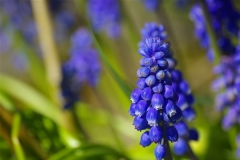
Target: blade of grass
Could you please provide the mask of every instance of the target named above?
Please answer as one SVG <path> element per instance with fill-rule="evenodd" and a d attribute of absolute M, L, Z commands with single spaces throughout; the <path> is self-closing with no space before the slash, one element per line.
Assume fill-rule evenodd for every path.
<path fill-rule="evenodd" d="M 116 71 L 111 65 L 109 62 L 109 58 L 107 57 L 106 57 L 93 32 L 93 30 L 90 23 L 87 19 L 86 17 L 87 16 L 82 16 L 83 13 L 85 15 L 86 11 L 84 7 L 80 7 L 82 6 L 79 4 L 86 5 L 86 1 L 83 2 L 83 1 L 74 0 L 73 2 L 74 2 L 76 7 L 79 11 L 79 14 L 81 14 L 81 19 L 82 17 L 83 24 L 87 25 L 90 33 L 92 37 L 95 48 L 97 49 L 100 57 L 107 69 L 110 73 L 111 75 L 119 86 L 123 91 L 128 99 L 129 97 L 132 89 L 131 88 Z M 80 8 L 82 8 L 83 9 L 81 11 Z"/>
<path fill-rule="evenodd" d="M 43 53 L 43 58 L 45 66 L 47 77 L 48 80 L 51 85 L 51 90 L 53 90 L 53 99 L 56 104 L 60 104 L 58 97 L 59 90 L 59 86 L 61 78 L 59 63 L 56 48 L 53 37 L 53 32 L 51 24 L 49 10 L 48 12 L 46 0 L 37 1 L 35 0 L 31 0 L 31 2 L 35 19 L 37 24 L 40 43 Z"/>
<path fill-rule="evenodd" d="M 5 107 L 6 110 L 13 111 L 15 108 L 13 104 L 10 99 L 1 92 L 0 93 L 0 104 Z"/>
<path fill-rule="evenodd" d="M 48 85 L 46 80 L 45 73 L 42 63 L 41 63 L 39 58 L 37 55 L 36 51 L 34 50 L 26 44 L 26 42 L 20 32 L 15 31 L 14 34 L 13 48 L 19 48 L 23 49 L 29 61 L 29 66 L 28 70 L 30 77 L 33 82 L 39 89 L 40 90 L 49 95 L 49 91 L 46 86 Z"/>
<path fill-rule="evenodd" d="M 25 155 L 21 145 L 18 137 L 21 124 L 21 117 L 19 113 L 15 113 L 14 117 L 13 118 L 13 124 L 12 126 L 11 137 L 13 145 L 16 155 L 19 160 L 25 160 Z"/>
<path fill-rule="evenodd" d="M 55 154 L 51 156 L 48 160 L 53 160 L 66 159 L 66 158 L 70 160 L 80 159 L 85 159 L 94 158 L 92 157 L 100 158 L 101 156 L 112 155 L 113 155 L 119 158 L 125 158 L 125 160 L 126 160 L 130 159 L 128 158 L 124 155 L 118 152 L 110 147 L 104 145 L 92 144 L 85 144 L 81 146 L 76 148 L 66 149 L 61 150 Z"/>
<path fill-rule="evenodd" d="M 67 112 L 64 112 L 58 108 L 48 99 L 42 94 L 38 92 L 38 91 L 26 84 L 15 79 L 14 78 L 0 73 L 0 79 L 1 83 L 0 88 L 0 92 L 2 92 L 9 96 L 14 98 L 25 104 L 23 105 L 42 115 L 52 120 L 61 127 L 62 127 L 75 135 L 77 135 L 76 131 L 73 124 L 75 123 L 73 121 Z"/>
<path fill-rule="evenodd" d="M 30 152 L 32 153 L 37 157 L 41 159 L 46 159 L 47 155 L 44 149 L 40 146 L 38 141 L 28 134 L 29 132 L 22 124 L 21 127 L 19 131 L 19 137 L 20 141 L 24 143 L 23 146 L 23 147 L 27 147 L 28 149 L 27 151 L 25 150 L 28 154 Z M 0 104 L 0 133 L 3 134 L 5 141 L 6 139 L 8 143 L 9 142 L 10 147 L 13 148 L 12 140 L 11 141 L 11 136 L 10 131 L 11 133 L 11 128 L 13 125 L 13 118 L 12 114 L 9 111 L 5 110 Z M 15 149 L 11 149 L 13 150 Z"/>
<path fill-rule="evenodd" d="M 131 89 L 128 85 L 119 75 L 113 68 L 110 64 L 108 59 L 105 55 L 96 38 L 95 37 L 91 27 L 89 23 L 89 31 L 91 34 L 95 48 L 97 49 L 100 57 L 110 73 L 115 80 L 116 82 L 123 91 L 128 99 L 131 93 Z"/>

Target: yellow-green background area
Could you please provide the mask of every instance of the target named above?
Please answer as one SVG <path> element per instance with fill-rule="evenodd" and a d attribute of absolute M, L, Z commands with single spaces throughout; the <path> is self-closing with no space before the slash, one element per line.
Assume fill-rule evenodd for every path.
<path fill-rule="evenodd" d="M 77 103 L 73 109 L 67 110 L 62 109 L 63 100 L 58 88 L 53 89 L 48 80 L 46 67 L 44 59 L 36 56 L 36 51 L 24 41 L 18 31 L 13 31 L 13 44 L 10 53 L 0 55 L 0 153 L 0 159 L 4 160 L 11 159 L 49 159 L 95 159 L 112 160 L 114 156 L 108 156 L 108 152 L 113 151 L 124 155 L 134 160 L 153 160 L 155 144 L 144 148 L 138 144 L 142 132 L 136 131 L 132 125 L 133 117 L 129 116 L 128 111 L 130 104 L 130 96 L 116 80 L 102 59 L 102 70 L 99 83 L 96 88 L 91 88 L 87 84 L 82 87 L 79 96 L 81 100 Z M 172 0 L 164 0 L 157 14 L 146 10 L 140 1 L 134 0 L 120 0 L 122 16 L 122 35 L 117 39 L 111 39 L 103 33 L 93 33 L 112 69 L 121 77 L 122 81 L 133 89 L 137 80 L 136 72 L 139 67 L 140 56 L 137 51 L 137 44 L 141 37 L 140 32 L 146 22 L 152 22 L 161 23 L 165 25 L 174 55 L 178 62 L 178 67 L 183 73 L 185 78 L 189 83 L 196 100 L 193 106 L 197 113 L 197 118 L 188 125 L 199 130 L 200 137 L 199 141 L 189 143 L 200 160 L 235 160 L 235 138 L 238 130 L 234 128 L 227 132 L 222 129 L 221 124 L 222 114 L 217 112 L 214 108 L 214 94 L 210 88 L 212 81 L 215 77 L 212 72 L 213 65 L 207 61 L 205 51 L 199 47 L 199 43 L 194 36 L 194 25 L 189 18 L 189 11 L 193 1 L 183 9 L 177 9 Z M 27 71 L 22 72 L 13 67 L 11 60 L 12 51 L 19 48 L 28 57 L 29 67 Z M 85 16 L 84 0 L 65 0 L 78 17 L 79 21 L 72 33 L 79 27 L 88 27 L 86 23 L 82 23 Z M 69 54 L 70 40 L 70 35 L 64 44 L 56 47 L 57 59 L 62 63 L 68 59 Z M 76 121 L 80 122 L 89 139 L 83 137 L 82 130 L 77 127 Z M 9 19 L 6 15 L 0 13 L 0 19 Z M 82 156 L 87 154 L 98 155 L 88 158 Z M 183 157 L 173 156 L 177 159 L 188 159 Z M 103 159 L 97 153 L 103 153 Z M 237 0 L 236 2 L 238 9 L 240 4 Z"/>

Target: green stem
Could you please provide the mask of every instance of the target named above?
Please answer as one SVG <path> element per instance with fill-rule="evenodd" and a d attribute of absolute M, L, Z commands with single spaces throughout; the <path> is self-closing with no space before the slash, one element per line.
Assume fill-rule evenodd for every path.
<path fill-rule="evenodd" d="M 59 86 L 61 78 L 60 66 L 58 58 L 57 50 L 56 49 L 56 45 L 54 41 L 53 35 L 53 31 L 51 23 L 50 16 L 47 6 L 47 4 L 46 0 L 42 0 L 38 1 L 34 0 L 31 0 L 34 16 L 38 29 L 38 33 L 41 47 L 43 55 L 43 61 L 45 66 L 47 77 L 47 79 L 50 85 L 50 89 L 52 90 L 53 95 L 52 99 L 54 103 L 60 106 L 58 97 L 59 91 Z"/>
<path fill-rule="evenodd" d="M 21 123 L 21 118 L 20 114 L 16 113 L 13 118 L 13 122 L 11 134 L 11 137 L 13 145 L 16 155 L 19 160 L 25 160 L 25 155 L 21 145 L 18 136 L 19 138 L 19 134 Z"/>
<path fill-rule="evenodd" d="M 97 39 L 95 35 L 94 34 L 93 30 L 90 23 L 86 18 L 86 16 L 81 16 L 82 18 L 83 24 L 88 26 L 89 31 L 93 40 L 94 45 L 95 47 L 98 51 L 98 53 L 101 59 L 110 73 L 113 78 L 114 78 L 116 82 L 123 91 L 124 92 L 126 97 L 129 98 L 131 92 L 131 88 L 129 86 L 123 79 L 116 71 L 111 65 L 109 62 L 109 59 L 105 55 L 100 45 L 99 44 Z M 79 11 L 79 14 L 85 14 L 86 10 L 85 12 L 80 12 L 80 3 L 81 2 L 83 1 L 75 0 L 74 1 L 74 2 Z M 82 6 L 86 5 L 84 1 L 82 4 L 83 4 Z M 84 6 L 82 9 L 85 10 Z"/>
<path fill-rule="evenodd" d="M 110 115 L 107 114 L 108 124 L 109 126 L 116 143 L 123 154 L 126 155 L 126 152 L 123 144 L 122 143 L 121 139 L 119 137 L 115 128 L 114 129 L 112 122 L 111 124 L 111 119 L 112 119 Z M 100 103 L 102 108 L 108 112 L 111 112 L 111 108 L 110 107 L 106 102 L 107 101 L 104 101 L 102 96 L 101 95 L 96 88 L 95 90 L 94 88 L 94 92 L 96 95 L 97 99 Z M 111 114 L 112 116 L 112 113 Z"/>
<path fill-rule="evenodd" d="M 29 61 L 30 65 L 28 69 L 29 74 L 33 82 L 38 88 L 40 90 L 47 94 L 49 97 L 50 95 L 49 91 L 46 86 L 47 85 L 48 85 L 46 80 L 44 68 L 37 55 L 36 51 L 33 50 L 25 41 L 22 34 L 16 30 L 15 32 L 14 30 L 13 47 L 16 48 L 22 48 L 26 54 L 27 57 Z"/>
<path fill-rule="evenodd" d="M 96 38 L 95 37 L 91 27 L 90 28 L 90 23 L 89 26 L 89 31 L 91 34 L 93 41 L 94 44 L 96 49 L 98 50 L 99 55 L 113 78 L 114 78 L 116 82 L 121 88 L 125 94 L 125 95 L 128 99 L 131 93 L 131 90 L 129 86 L 127 84 L 113 68 L 110 64 L 107 58 L 104 54 L 104 53 L 101 48 Z"/>
<path fill-rule="evenodd" d="M 77 113 L 76 106 L 72 106 L 71 112 L 72 112 L 73 119 L 76 125 L 76 126 L 80 133 L 82 133 L 82 134 L 84 138 L 83 140 L 89 140 L 90 138 L 86 131 L 85 130 L 80 122 L 78 117 L 76 113 Z"/>
<path fill-rule="evenodd" d="M 221 51 L 217 43 L 217 36 L 212 26 L 212 20 L 208 10 L 207 4 L 205 0 L 200 0 L 202 8 L 203 13 L 205 20 L 205 22 L 207 30 L 210 40 L 212 48 L 214 53 L 215 59 L 214 63 L 217 64 L 219 64 L 220 61 Z"/>
<path fill-rule="evenodd" d="M 122 19 L 123 23 L 125 20 L 126 27 L 127 25 L 128 32 L 130 36 L 129 36 L 131 40 L 133 46 L 137 46 L 138 43 L 140 39 L 140 35 L 138 34 L 139 32 L 137 27 L 133 20 L 134 19 L 130 17 L 130 13 L 128 12 L 127 8 L 124 3 L 124 1 L 118 1 L 120 2 L 121 10 L 123 12 L 121 12 L 123 19 L 122 17 L 123 21 Z"/>
<path fill-rule="evenodd" d="M 166 25 L 168 29 L 168 33 L 167 33 L 171 39 L 172 43 L 169 44 L 174 44 L 171 46 L 175 46 L 170 48 L 175 48 L 177 52 L 173 52 L 176 53 L 178 54 L 175 54 L 176 59 L 177 59 L 181 62 L 183 63 L 179 63 L 180 68 L 184 69 L 183 70 L 187 67 L 184 66 L 185 63 L 184 62 L 183 54 L 180 46 L 177 40 L 176 34 L 174 34 L 174 29 L 170 19 L 167 12 L 164 7 L 161 7 L 161 9 L 156 10 L 156 13 L 159 19 L 163 19 L 163 21 Z"/>
<path fill-rule="evenodd" d="M 166 127 L 167 127 L 165 123 L 163 125 L 163 131 L 164 141 L 164 145 L 166 148 L 166 157 L 165 155 L 164 160 L 173 160 L 172 153 L 171 155 L 171 150 L 169 144 L 169 142 L 167 138 L 166 131 Z"/>
<path fill-rule="evenodd" d="M 46 159 L 47 155 L 44 150 L 43 150 L 39 144 L 39 142 L 28 134 L 29 131 L 23 126 L 22 125 L 19 132 L 19 136 L 18 136 L 22 143 L 23 142 L 24 142 L 23 147 L 27 146 L 28 150 L 25 149 L 25 151 L 35 154 L 35 157 L 37 157 L 40 159 Z M 13 118 L 12 114 L 8 111 L 4 109 L 5 108 L 0 105 L 0 133 L 3 133 L 5 137 L 4 138 L 8 141 L 10 142 L 10 146 L 12 146 L 13 150 L 14 150 L 11 138 L 12 138 L 10 132 L 11 132 L 10 130 L 8 131 L 13 125 Z M 8 134 L 5 134 L 6 133 Z M 32 150 L 29 150 L 30 149 Z"/>

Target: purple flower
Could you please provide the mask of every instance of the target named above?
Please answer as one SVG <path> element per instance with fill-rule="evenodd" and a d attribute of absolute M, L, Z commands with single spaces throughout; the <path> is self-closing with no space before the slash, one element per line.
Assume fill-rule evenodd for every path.
<path fill-rule="evenodd" d="M 240 14 L 234 7 L 231 0 L 206 0 L 208 12 L 212 21 L 211 27 L 214 29 L 216 35 L 218 46 L 220 47 L 221 51 L 224 55 L 228 55 L 235 51 L 234 50 L 234 46 L 231 41 L 231 37 L 229 35 L 231 34 L 236 36 L 240 28 L 238 24 L 239 24 L 240 20 Z M 197 4 L 192 7 L 190 14 L 190 19 L 194 22 L 195 26 L 195 34 L 196 36 L 199 40 L 202 47 L 208 50 L 207 54 L 208 60 L 212 61 L 214 57 L 213 56 L 209 36 L 207 32 L 205 21 L 202 9 L 200 5 L 198 4 Z M 226 30 L 228 32 L 222 32 Z"/>
<path fill-rule="evenodd" d="M 131 105 L 129 112 L 131 116 L 135 116 L 134 125 L 137 130 L 147 129 L 150 128 L 149 135 L 151 142 L 160 143 L 164 139 L 174 142 L 178 140 L 179 134 L 177 129 L 173 126 L 180 122 L 183 119 L 190 121 L 195 117 L 195 113 L 191 106 L 194 102 L 194 101 L 189 84 L 183 79 L 181 72 L 175 69 L 177 62 L 173 57 L 169 47 L 170 47 L 168 43 L 164 42 L 166 35 L 164 27 L 154 23 L 146 24 L 146 27 L 142 31 L 144 41 L 142 40 L 139 45 L 139 54 L 144 57 L 140 61 L 140 68 L 137 72 L 137 76 L 139 77 L 137 84 L 138 89 L 134 90 L 131 96 L 131 99 L 135 99 Z M 166 153 L 164 145 L 159 144 L 155 150 L 155 155 L 157 159 L 161 159 Z M 190 131 L 186 128 L 187 135 L 181 135 L 189 140 L 196 139 L 197 132 L 190 138 Z M 142 146 L 150 145 L 149 140 L 147 144 Z M 146 124 L 144 117 L 148 123 L 148 127 Z M 139 100 L 140 89 L 141 91 L 141 96 Z M 133 109 L 134 108 L 135 112 L 133 115 Z M 163 128 L 167 128 L 163 132 Z M 135 123 L 137 122 L 143 122 L 141 123 Z M 141 125 L 136 125 L 137 124 L 143 124 Z M 144 135 L 147 139 L 148 137 Z"/>
<path fill-rule="evenodd" d="M 67 38 L 69 38 L 68 36 L 70 32 L 68 31 L 72 30 L 72 29 L 76 23 L 75 15 L 69 9 L 65 8 L 54 14 L 55 15 L 54 18 L 55 26 L 54 33 L 54 37 L 57 43 L 65 43 Z M 58 5 L 62 5 L 61 2 L 62 4 L 61 0 L 57 1 L 59 2 L 54 2 L 54 0 L 52 0 L 48 3 L 54 3 L 57 8 Z M 51 10 L 52 12 L 54 11 L 52 10 Z M 57 3 L 59 4 L 56 4 Z"/>
<path fill-rule="evenodd" d="M 66 103 L 65 108 L 68 108 L 68 106 L 72 106 L 78 99 L 78 92 L 80 89 L 80 87 L 86 83 L 90 84 L 93 87 L 97 85 L 99 80 L 99 76 L 101 68 L 101 65 L 99 60 L 97 51 L 91 47 L 91 40 L 90 35 L 86 29 L 79 29 L 73 34 L 72 39 L 72 46 L 70 50 L 70 57 L 68 61 L 63 65 L 63 77 L 61 85 L 62 90 L 62 94 L 64 95 Z"/>
<path fill-rule="evenodd" d="M 178 132 L 174 126 L 168 126 L 166 131 L 168 140 L 172 142 L 176 142 L 177 141 L 179 137 Z"/>
<path fill-rule="evenodd" d="M 10 22 L 14 25 L 15 28 L 20 30 L 24 29 L 24 27 L 27 21 L 32 19 L 32 13 L 30 3 L 30 1 L 26 1 L 10 0 L 1 0 L 0 3 L 1 8 L 5 14 L 9 17 Z"/>
<path fill-rule="evenodd" d="M 120 17 L 120 10 L 119 1 L 117 0 L 89 0 L 87 3 L 87 14 L 90 20 L 94 30 L 98 32 L 98 31 L 102 31 L 104 30 L 108 35 L 110 37 L 114 38 L 120 35 L 121 31 L 120 22 L 121 15 Z"/>
<path fill-rule="evenodd" d="M 141 30 L 142 38 L 143 42 L 141 43 L 144 43 L 144 41 L 146 38 L 153 37 L 158 37 L 162 40 L 165 40 L 167 38 L 167 34 L 164 26 L 162 25 L 158 25 L 154 22 L 150 22 L 152 23 L 146 23 L 145 26 L 146 27 Z"/>
<path fill-rule="evenodd" d="M 155 149 L 154 152 L 156 159 L 157 160 L 162 160 L 166 155 L 166 149 L 164 145 L 158 144 Z"/>
<path fill-rule="evenodd" d="M 28 42 L 33 44 L 33 42 L 35 42 L 37 38 L 38 34 L 37 36 L 37 27 L 35 21 L 32 20 L 30 21 L 24 25 L 23 29 L 22 30 L 24 37 Z"/>
<path fill-rule="evenodd" d="M 15 68 L 16 69 L 19 71 L 25 71 L 27 70 L 29 66 L 27 57 L 26 56 L 23 52 L 19 51 L 17 51 L 13 54 L 12 59 L 13 65 Z"/>
<path fill-rule="evenodd" d="M 173 149 L 175 154 L 178 155 L 183 155 L 187 152 L 188 148 L 187 143 L 184 139 L 179 139 L 175 144 Z"/>
<path fill-rule="evenodd" d="M 161 0 L 142 0 L 145 8 L 150 11 L 153 11 L 158 9 L 159 7 L 159 3 L 160 5 Z"/>
<path fill-rule="evenodd" d="M 6 53 L 10 50 L 11 46 L 11 38 L 12 40 L 11 35 L 10 33 L 5 31 L 6 30 L 0 29 L 0 43 L 1 45 L 0 50 L 0 54 L 2 54 Z"/>
<path fill-rule="evenodd" d="M 239 100 L 240 92 L 238 91 L 239 77 L 238 68 L 240 64 L 238 60 L 238 55 L 239 57 L 240 53 L 236 48 L 236 52 L 235 55 L 225 56 L 221 57 L 221 62 L 214 70 L 216 74 L 219 74 L 219 78 L 218 78 L 214 81 L 213 82 L 212 86 L 214 86 L 213 89 L 218 92 L 218 93 L 215 99 L 215 106 L 217 110 L 221 111 L 228 110 L 228 111 L 224 117 L 222 122 L 223 128 L 227 130 L 231 128 L 234 124 L 239 124 L 237 116 L 238 118 L 240 115 L 238 107 L 239 105 Z M 224 91 L 221 90 L 224 89 Z"/>
<path fill-rule="evenodd" d="M 83 50 L 91 48 L 92 43 L 92 39 L 90 34 L 87 29 L 83 28 L 80 28 L 72 35 L 71 40 L 71 45 L 72 43 L 70 54 L 76 54 L 74 53 L 78 54 L 81 50 Z"/>
<path fill-rule="evenodd" d="M 141 145 L 144 147 L 149 146 L 152 142 L 149 135 L 149 131 L 145 131 L 142 135 L 141 137 L 140 144 Z"/>

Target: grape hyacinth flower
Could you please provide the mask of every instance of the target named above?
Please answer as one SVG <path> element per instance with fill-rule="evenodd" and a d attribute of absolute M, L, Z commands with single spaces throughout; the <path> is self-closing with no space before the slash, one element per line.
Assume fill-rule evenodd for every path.
<path fill-rule="evenodd" d="M 35 23 L 35 21 L 33 21 L 33 14 L 31 8 L 30 1 L 28 0 L 24 1 L 12 0 L 1 0 L 0 3 L 0 8 L 3 12 L 5 14 L 3 15 L 8 17 L 9 21 L 13 26 L 15 29 L 21 32 L 26 40 L 30 43 L 37 38 L 37 31 Z"/>
<path fill-rule="evenodd" d="M 214 70 L 214 73 L 219 75 L 219 77 L 213 81 L 212 85 L 212 89 L 217 92 L 219 92 L 215 99 L 215 106 L 218 111 L 222 111 L 226 109 L 228 110 L 228 111 L 223 119 L 222 124 L 224 129 L 227 130 L 231 128 L 234 124 L 240 124 L 239 118 L 240 116 L 240 92 L 239 88 L 240 80 L 240 58 L 239 60 L 240 52 L 239 47 L 237 47 L 235 55 L 229 56 L 223 56 L 219 65 L 214 67 L 213 72 Z M 220 92 L 224 87 L 225 91 L 221 92 Z"/>
<path fill-rule="evenodd" d="M 231 0 L 206 0 L 207 8 L 210 14 L 209 14 L 212 21 L 210 22 L 213 24 L 210 24 L 214 31 L 217 39 L 217 43 L 220 48 L 222 54 L 227 55 L 229 55 L 233 53 L 235 48 L 232 42 L 231 41 L 231 36 L 236 36 L 238 31 L 240 28 L 239 24 L 240 20 L 240 12 L 235 9 L 233 5 Z M 211 62 L 213 59 L 213 53 L 211 50 L 210 38 L 207 32 L 205 19 L 204 17 L 202 8 L 201 8 L 200 4 L 197 4 L 192 7 L 190 14 L 190 19 L 194 22 L 195 26 L 195 35 L 199 40 L 202 47 L 208 50 L 207 55 L 208 58 Z"/>
<path fill-rule="evenodd" d="M 158 24 L 154 22 L 149 22 L 151 23 L 145 23 L 145 27 L 141 30 L 142 40 L 139 45 L 140 47 L 142 43 L 143 45 L 145 40 L 145 39 L 151 37 L 158 37 L 162 40 L 165 40 L 167 38 L 167 34 L 164 26 L 160 24 L 159 26 Z"/>
<path fill-rule="evenodd" d="M 5 14 L 9 17 L 10 22 L 12 23 L 15 28 L 20 30 L 23 29 L 24 26 L 26 22 L 27 21 L 31 19 L 32 19 L 32 13 L 30 3 L 31 2 L 27 0 L 27 1 L 9 0 L 1 0 L 0 3 L 0 8 L 3 12 Z"/>
<path fill-rule="evenodd" d="M 186 121 L 192 121 L 196 116 L 195 112 L 191 106 L 192 106 L 194 102 L 194 98 L 191 92 L 191 89 L 189 85 L 186 80 L 185 81 L 182 74 L 180 70 L 175 69 L 177 64 L 177 60 L 176 59 L 175 60 L 171 51 L 168 51 L 168 52 L 165 56 L 168 63 L 168 69 L 171 74 L 172 78 L 171 77 L 172 85 L 177 93 L 179 98 L 178 99 L 177 104 L 183 112 L 183 115 Z M 161 25 L 158 25 L 154 22 L 150 23 L 146 23 L 144 28 L 141 31 L 142 35 L 142 39 L 145 39 L 151 37 L 159 37 L 164 42 L 167 38 L 167 34 L 164 26 L 160 24 Z M 139 45 L 140 46 L 142 45 L 144 41 L 141 41 Z"/>
<path fill-rule="evenodd" d="M 196 141 L 200 138 L 199 137 L 198 133 L 196 129 L 189 129 L 187 125 L 184 121 L 182 121 L 179 123 L 174 125 L 178 132 L 179 136 L 179 140 L 175 143 L 174 144 L 174 153 L 177 155 L 181 156 L 188 152 L 189 148 L 190 149 L 188 145 L 188 141 L 192 141 L 190 140 Z"/>
<path fill-rule="evenodd" d="M 213 18 L 214 21 L 213 22 L 214 28 L 216 28 L 218 32 L 219 31 L 225 26 L 228 32 L 232 33 L 233 34 L 237 34 L 237 33 L 239 29 L 240 16 L 239 12 L 235 7 L 232 0 L 206 0 L 207 5 L 210 13 Z"/>
<path fill-rule="evenodd" d="M 194 33 L 196 37 L 200 42 L 200 46 L 205 49 L 207 49 L 208 48 L 210 44 L 210 40 L 207 32 L 206 27 L 205 21 L 202 9 L 200 5 L 201 4 L 195 4 L 192 8 L 190 12 L 190 19 L 194 22 L 195 28 L 195 29 Z"/>
<path fill-rule="evenodd" d="M 11 48 L 12 36 L 10 32 L 1 28 L 0 29 L 0 43 L 1 45 L 0 50 L 0 54 L 3 54 L 9 52 L 10 48 Z"/>
<path fill-rule="evenodd" d="M 74 16 L 75 16 L 72 11 L 71 11 L 67 8 L 65 8 L 55 14 L 54 19 L 56 25 L 54 26 L 56 27 L 54 31 L 54 36 L 56 40 L 57 43 L 63 43 L 68 39 L 69 31 L 70 30 L 73 28 L 76 23 L 76 20 Z"/>
<path fill-rule="evenodd" d="M 227 109 L 227 111 L 223 118 L 222 122 L 222 126 L 224 130 L 228 130 L 232 128 L 234 125 L 239 126 L 240 124 L 240 49 L 240 45 L 236 46 L 236 51 L 235 55 L 227 56 L 223 56 L 221 59 L 221 63 L 217 66 L 214 69 L 214 73 L 220 75 L 217 79 L 213 81 L 212 88 L 216 91 L 218 91 L 218 94 L 215 99 L 215 106 L 217 110 L 223 112 Z M 239 136 L 238 134 L 237 140 L 238 150 L 237 148 L 236 155 L 239 159 L 240 157 Z M 224 91 L 222 90 L 225 89 Z"/>
<path fill-rule="evenodd" d="M 139 54 L 144 57 L 140 60 L 140 69 L 136 72 L 139 79 L 137 83 L 138 88 L 133 91 L 131 97 L 132 103 L 130 107 L 129 114 L 135 117 L 133 123 L 136 129 L 140 131 L 142 130 L 149 129 L 149 131 L 145 131 L 142 135 L 140 143 L 144 148 L 153 142 L 158 144 L 154 151 L 156 159 L 161 159 L 165 157 L 167 148 L 166 141 L 167 140 L 174 142 L 178 140 L 178 133 L 176 129 L 173 125 L 181 121 L 182 117 L 182 111 L 176 104 L 178 100 L 178 96 L 174 89 L 172 85 L 171 78 L 172 80 L 171 74 L 168 70 L 169 66 L 166 57 L 169 51 L 169 45 L 165 43 L 158 38 L 147 38 L 144 45 L 139 48 Z"/>
<path fill-rule="evenodd" d="M 27 71 L 29 67 L 28 60 L 28 59 L 24 53 L 21 52 L 23 51 L 15 51 L 13 55 L 12 56 L 12 61 L 14 68 L 18 71 L 22 71 L 20 72 L 24 71 Z"/>
<path fill-rule="evenodd" d="M 147 41 L 141 41 L 139 45 L 140 46 L 139 53 L 144 57 L 140 61 L 141 68 L 136 72 L 139 78 L 137 84 L 138 88 L 133 91 L 131 97 L 132 103 L 130 107 L 129 114 L 135 117 L 133 124 L 137 130 L 151 129 L 143 133 L 141 139 L 140 144 L 144 147 L 149 146 L 152 142 L 159 143 L 155 150 L 155 155 L 157 159 L 162 159 L 166 153 L 166 145 L 160 140 L 164 138 L 172 142 L 176 142 L 180 135 L 183 140 L 190 140 L 190 135 L 194 132 L 187 129 L 188 133 L 179 135 L 178 131 L 173 124 L 182 123 L 180 116 L 187 120 L 191 121 L 195 117 L 195 113 L 191 106 L 194 101 L 188 84 L 183 79 L 181 72 L 175 69 L 176 64 L 176 60 L 173 58 L 169 48 L 169 44 L 163 42 L 167 38 L 164 26 L 153 23 L 147 23 L 142 31 L 143 40 L 145 37 Z M 179 113 L 179 119 L 175 120 L 171 118 L 171 112 L 174 109 L 178 115 Z M 195 136 L 196 141 L 198 138 L 198 133 L 194 130 Z"/>
<path fill-rule="evenodd" d="M 120 5 L 118 0 L 88 0 L 87 5 L 87 14 L 89 18 L 94 30 L 98 32 L 104 30 L 107 34 L 109 37 L 114 38 L 119 36 L 121 32 L 120 21 L 121 17 L 120 12 Z"/>
<path fill-rule="evenodd" d="M 142 2 L 145 8 L 150 11 L 154 11 L 158 9 L 159 7 L 159 3 L 160 5 L 161 0 L 142 0 Z"/>
<path fill-rule="evenodd" d="M 65 104 L 64 108 L 68 108 L 73 106 L 73 104 L 79 100 L 78 95 L 78 93 L 81 87 L 84 83 L 88 83 L 93 87 L 97 85 L 101 68 L 100 62 L 97 53 L 97 51 L 90 46 L 92 42 L 90 33 L 86 29 L 80 28 L 72 35 L 72 37 L 71 41 L 72 47 L 70 50 L 70 59 L 66 62 L 63 64 L 62 69 L 63 78 L 61 83 L 62 93 L 63 96 L 65 100 Z"/>
<path fill-rule="evenodd" d="M 221 53 L 220 62 L 213 70 L 214 74 L 219 75 L 218 78 L 213 81 L 212 85 L 212 89 L 218 93 L 215 98 L 215 108 L 219 111 L 226 112 L 223 118 L 222 122 L 222 126 L 224 130 L 229 130 L 235 125 L 240 125 L 240 103 L 239 105 L 240 93 L 239 89 L 240 75 L 240 62 L 239 58 L 240 54 L 239 45 L 235 47 L 232 42 L 232 38 L 237 38 L 240 28 L 239 24 L 240 20 L 240 12 L 235 9 L 233 4 L 231 0 L 206 0 L 207 10 L 211 19 L 211 24 L 208 25 L 213 28 L 216 38 L 217 44 Z M 208 49 L 207 56 L 210 61 L 212 61 L 217 57 L 214 57 L 214 51 L 211 47 L 210 36 L 207 32 L 206 27 L 206 23 L 202 8 L 198 3 L 192 9 L 190 15 L 191 19 L 194 21 L 196 29 L 195 28 L 195 33 L 197 37 L 205 48 Z"/>
<path fill-rule="evenodd" d="M 175 0 L 175 6 L 179 9 L 185 9 L 188 5 L 190 1 L 191 0 Z"/>

